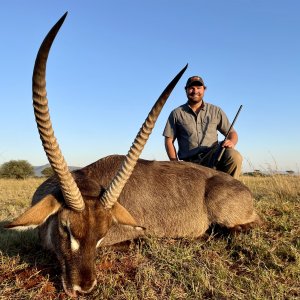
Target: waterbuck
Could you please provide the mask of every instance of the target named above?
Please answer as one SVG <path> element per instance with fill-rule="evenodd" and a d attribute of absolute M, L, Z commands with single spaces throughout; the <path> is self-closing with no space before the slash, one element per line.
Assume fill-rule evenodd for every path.
<path fill-rule="evenodd" d="M 253 207 L 253 199 L 247 187 L 227 174 L 191 163 L 179 162 L 150 161 L 138 159 L 161 110 L 168 97 L 187 67 L 180 71 L 167 87 L 154 105 L 126 156 L 114 155 L 103 158 L 81 169 L 71 173 L 61 152 L 53 131 L 48 108 L 48 101 L 46 97 L 46 64 L 51 45 L 65 18 L 66 14 L 54 25 L 45 38 L 38 52 L 33 73 L 33 105 L 37 125 L 45 152 L 56 175 L 45 181 L 34 194 L 31 207 L 6 227 L 24 229 L 38 227 L 42 245 L 55 253 L 60 264 L 62 275 L 62 282 L 65 292 L 70 296 L 75 296 L 79 293 L 89 293 L 96 284 L 95 263 L 96 247 L 114 244 L 148 234 L 160 237 L 200 237 L 212 223 L 234 229 L 250 226 L 260 221 Z"/>

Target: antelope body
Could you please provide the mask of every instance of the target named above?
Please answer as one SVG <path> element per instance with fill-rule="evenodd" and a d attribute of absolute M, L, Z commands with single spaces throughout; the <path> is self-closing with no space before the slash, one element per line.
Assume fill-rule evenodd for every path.
<path fill-rule="evenodd" d="M 250 191 L 239 181 L 234 179 L 229 175 L 196 164 L 184 162 L 152 161 L 139 159 L 134 171 L 119 197 L 118 203 L 122 205 L 131 215 L 134 219 L 136 224 L 131 224 L 128 220 L 128 226 L 119 225 L 112 220 L 112 226 L 101 243 L 101 247 L 111 245 L 147 234 L 163 237 L 199 237 L 206 231 L 211 224 L 219 224 L 233 229 L 241 225 L 250 225 L 259 219 L 253 208 L 253 200 Z M 124 156 L 114 155 L 100 159 L 96 162 L 72 173 L 85 199 L 89 199 L 93 202 L 99 202 L 99 196 L 109 184 L 124 159 Z M 38 202 L 49 194 L 49 185 L 53 189 L 51 193 L 59 202 L 64 203 L 59 187 L 54 178 L 50 178 L 38 188 L 33 198 L 33 204 Z M 97 218 L 96 227 L 102 222 L 101 218 Z M 133 228 L 137 226 L 139 230 Z"/>
<path fill-rule="evenodd" d="M 11 228 L 26 228 L 39 227 L 39 235 L 43 246 L 56 254 L 62 270 L 62 281 L 65 292 L 71 296 L 76 296 L 77 292 L 84 293 L 90 292 L 96 284 L 96 279 L 94 262 L 97 247 L 111 245 L 147 234 L 163 237 L 200 237 L 210 225 L 216 223 L 233 229 L 251 225 L 259 222 L 259 218 L 254 209 L 252 196 L 247 187 L 237 180 L 224 173 L 191 163 L 183 162 L 164 162 L 143 160 L 139 157 L 162 107 L 186 68 L 186 67 L 172 80 L 155 104 L 138 134 L 131 148 L 126 156 L 114 155 L 103 158 L 79 170 L 70 173 L 54 136 L 47 104 L 45 84 L 45 72 L 48 53 L 55 36 L 64 20 L 65 14 L 51 30 L 45 39 L 38 53 L 33 74 L 33 101 L 37 123 L 43 145 L 49 161 L 56 174 L 47 180 L 38 188 L 33 197 L 32 207 L 6 227 Z"/>

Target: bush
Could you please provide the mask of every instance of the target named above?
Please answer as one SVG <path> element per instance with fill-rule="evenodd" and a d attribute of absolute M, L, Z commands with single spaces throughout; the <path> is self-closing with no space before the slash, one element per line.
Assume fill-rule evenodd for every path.
<path fill-rule="evenodd" d="M 11 161 L 4 163 L 0 168 L 0 177 L 4 178 L 8 178 L 23 179 L 33 176 L 34 176 L 34 169 L 32 165 L 28 162 L 25 160 L 11 160 Z"/>
<path fill-rule="evenodd" d="M 41 174 L 46 177 L 50 177 L 55 174 L 52 168 L 53 167 L 47 167 L 45 168 L 41 171 Z"/>

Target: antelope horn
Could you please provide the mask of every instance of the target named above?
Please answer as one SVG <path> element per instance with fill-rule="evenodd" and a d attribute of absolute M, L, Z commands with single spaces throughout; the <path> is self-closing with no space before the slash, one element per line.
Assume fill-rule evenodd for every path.
<path fill-rule="evenodd" d="M 48 55 L 52 44 L 58 32 L 66 17 L 67 13 L 65 13 L 49 32 L 41 45 L 36 58 L 32 80 L 33 100 L 34 112 L 40 137 L 49 162 L 54 171 L 58 177 L 60 186 L 67 206 L 76 211 L 82 211 L 84 208 L 84 202 L 81 194 L 62 154 L 54 134 L 49 112 L 46 88 L 46 67 Z"/>
<path fill-rule="evenodd" d="M 187 68 L 187 64 L 174 78 L 168 85 L 158 99 L 154 105 L 151 110 L 138 133 L 133 143 L 120 168 L 102 197 L 101 200 L 104 206 L 108 209 L 114 205 L 133 171 L 139 157 L 151 133 L 157 119 L 164 105 L 172 91 L 183 74 Z"/>

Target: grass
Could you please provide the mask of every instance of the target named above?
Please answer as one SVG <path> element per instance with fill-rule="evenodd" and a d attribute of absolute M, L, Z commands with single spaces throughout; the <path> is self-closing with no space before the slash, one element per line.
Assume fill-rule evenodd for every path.
<path fill-rule="evenodd" d="M 204 237 L 195 240 L 185 239 L 160 239 L 149 237 L 132 244 L 122 251 L 108 248 L 99 250 L 96 263 L 98 285 L 90 295 L 79 299 L 112 299 L 116 300 L 165 299 L 294 299 L 300 299 L 300 176 L 275 175 L 263 177 L 248 177 L 244 176 L 240 179 L 251 189 L 255 197 L 257 209 L 266 222 L 264 227 L 255 229 L 248 234 L 230 235 L 213 227 Z M 22 181 L 0 179 L 0 299 L 69 299 L 62 290 L 59 276 L 60 272 L 54 257 L 39 246 L 36 231 L 18 232 L 4 230 L 3 225 L 28 207 L 32 194 L 43 179 L 30 179 Z"/>

